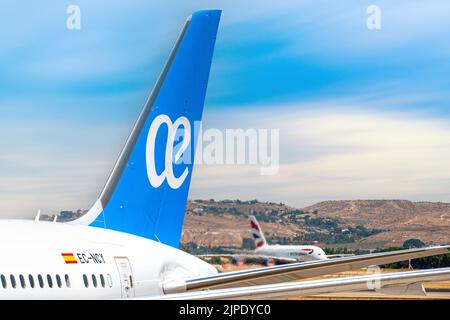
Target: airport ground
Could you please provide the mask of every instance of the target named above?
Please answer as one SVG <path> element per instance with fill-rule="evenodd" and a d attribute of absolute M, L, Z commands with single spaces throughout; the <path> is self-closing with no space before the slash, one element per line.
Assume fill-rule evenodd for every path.
<path fill-rule="evenodd" d="M 426 295 L 408 295 L 392 294 L 378 293 L 373 291 L 355 292 L 332 293 L 313 296 L 290 298 L 292 300 L 402 300 L 406 299 L 411 300 L 450 299 L 450 281 L 448 282 L 441 282 L 425 283 L 424 287 L 426 291 Z M 367 274 L 366 268 L 354 271 L 348 271 L 335 274 L 306 279 L 301 281 L 324 279 L 363 275 Z M 262 265 L 253 264 L 251 265 L 243 265 L 239 266 L 231 264 L 225 264 L 221 265 L 215 265 L 216 268 L 221 271 L 231 271 L 261 267 Z M 410 269 L 381 269 L 381 272 L 398 272 L 407 271 Z"/>

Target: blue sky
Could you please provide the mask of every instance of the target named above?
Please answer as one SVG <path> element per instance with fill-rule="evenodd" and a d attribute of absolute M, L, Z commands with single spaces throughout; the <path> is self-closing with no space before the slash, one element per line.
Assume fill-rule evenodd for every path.
<path fill-rule="evenodd" d="M 39 207 L 45 212 L 89 207 L 98 193 L 130 129 L 154 83 L 186 17 L 195 10 L 207 8 L 223 9 L 205 109 L 205 126 L 222 128 L 257 127 L 280 129 L 282 166 L 279 175 L 261 178 L 256 167 L 198 167 L 194 175 L 191 198 L 255 198 L 303 206 L 323 199 L 398 198 L 415 200 L 450 201 L 450 84 L 449 3 L 444 1 L 342 1 L 339 5 L 324 1 L 169 1 L 128 1 L 125 7 L 121 1 L 37 1 L 25 4 L 14 1 L 1 1 L 0 16 L 3 26 L 0 32 L 0 148 L 0 211 L 5 216 L 33 216 Z M 66 28 L 66 9 L 71 3 L 81 7 L 81 30 L 71 31 Z M 381 8 L 382 30 L 368 30 L 366 7 L 374 3 Z"/>

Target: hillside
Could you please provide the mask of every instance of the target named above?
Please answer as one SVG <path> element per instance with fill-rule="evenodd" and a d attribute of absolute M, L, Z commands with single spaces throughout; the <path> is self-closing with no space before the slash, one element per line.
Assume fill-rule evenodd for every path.
<path fill-rule="evenodd" d="M 444 203 L 420 202 L 414 202 L 402 200 L 366 200 L 326 201 L 301 209 L 290 207 L 283 204 L 259 202 L 255 200 L 251 201 L 229 200 L 222 201 L 206 200 L 195 200 L 188 203 L 187 211 L 182 238 L 183 243 L 193 242 L 201 246 L 212 247 L 227 246 L 240 247 L 244 238 L 251 238 L 247 220 L 249 214 L 255 215 L 259 220 L 268 240 L 272 243 L 318 243 L 323 244 L 346 243 L 359 243 L 383 245 L 401 245 L 403 241 L 412 238 L 418 238 L 427 243 L 450 243 L 450 204 Z"/>
<path fill-rule="evenodd" d="M 383 229 L 387 231 L 369 237 L 363 240 L 367 242 L 376 242 L 380 241 L 388 243 L 393 242 L 401 243 L 405 240 L 411 238 L 418 238 L 427 243 L 450 243 L 450 203 L 420 202 L 414 202 L 403 200 L 359 200 L 357 201 L 325 201 L 306 208 L 303 210 L 317 210 L 320 216 L 325 217 L 337 218 L 351 225 L 363 225 L 369 228 L 374 228 Z"/>
<path fill-rule="evenodd" d="M 188 201 L 185 222 L 183 228 L 182 243 L 193 242 L 200 246 L 212 247 L 225 246 L 240 247 L 244 237 L 251 238 L 247 218 L 249 214 L 254 214 L 259 218 L 261 226 L 269 237 L 276 237 L 280 236 L 291 237 L 302 233 L 298 225 L 292 224 L 286 224 L 278 215 L 287 212 L 295 211 L 297 209 L 278 204 L 269 204 L 256 202 L 208 201 L 198 201 Z M 261 217 L 260 213 L 264 213 L 265 217 Z"/>

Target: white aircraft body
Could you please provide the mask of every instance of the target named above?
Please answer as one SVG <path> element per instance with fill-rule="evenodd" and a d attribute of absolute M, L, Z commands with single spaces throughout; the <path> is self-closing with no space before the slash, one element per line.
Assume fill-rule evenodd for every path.
<path fill-rule="evenodd" d="M 154 241 L 117 231 L 92 227 L 59 223 L 10 220 L 0 221 L 1 254 L 0 259 L 0 298 L 37 299 L 112 299 L 163 294 L 162 283 L 175 277 L 212 275 L 217 273 L 216 269 L 195 257 L 177 249 Z"/>
<path fill-rule="evenodd" d="M 294 290 L 288 281 L 337 272 L 439 254 L 448 253 L 448 246 L 414 249 L 292 264 L 225 273 L 220 273 L 208 263 L 178 249 L 193 165 L 188 156 L 195 154 L 194 126 L 201 118 L 212 56 L 220 15 L 218 10 L 195 12 L 187 21 L 162 73 L 131 133 L 98 199 L 86 215 L 68 223 L 19 220 L 4 220 L 0 222 L 0 299 L 114 299 L 139 297 L 144 299 L 179 298 L 186 299 L 257 298 L 276 293 L 279 297 Z M 423 281 L 450 278 L 450 268 L 404 274 L 381 274 L 378 279 L 385 284 L 400 286 Z M 306 281 L 297 290 L 319 293 L 348 287 L 348 282 L 361 283 L 360 279 L 349 278 L 329 284 Z"/>

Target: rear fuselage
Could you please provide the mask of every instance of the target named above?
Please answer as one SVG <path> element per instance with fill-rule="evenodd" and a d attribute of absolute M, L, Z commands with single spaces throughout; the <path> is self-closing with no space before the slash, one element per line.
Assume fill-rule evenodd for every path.
<path fill-rule="evenodd" d="M 104 299 L 159 295 L 164 293 L 163 285 L 182 278 L 215 274 L 217 270 L 200 259 L 174 248 L 154 241 L 128 234 L 99 228 L 56 223 L 15 220 L 2 220 L 0 224 L 0 299 Z"/>

